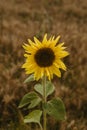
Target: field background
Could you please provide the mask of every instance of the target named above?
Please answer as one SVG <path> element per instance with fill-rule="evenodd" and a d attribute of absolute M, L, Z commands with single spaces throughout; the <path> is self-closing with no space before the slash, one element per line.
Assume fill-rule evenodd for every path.
<path fill-rule="evenodd" d="M 37 38 L 42 39 L 44 33 L 48 33 L 48 37 L 52 35 L 61 35 L 61 40 L 59 41 L 64 41 L 68 51 L 70 52 L 70 56 L 65 59 L 65 63 L 67 64 L 67 72 L 62 72 L 62 78 L 58 79 L 57 77 L 54 77 L 53 81 L 56 87 L 56 91 L 55 96 L 58 96 L 62 98 L 66 107 L 67 115 L 67 119 L 62 122 L 57 122 L 53 119 L 48 118 L 49 121 L 48 126 L 48 130 L 87 130 L 87 0 L 0 0 L 0 130 L 28 130 L 26 125 L 22 124 L 22 114 L 26 115 L 27 111 L 26 109 L 20 110 L 17 108 L 22 96 L 33 88 L 34 83 L 24 85 L 23 82 L 27 77 L 23 69 L 21 69 L 21 66 L 24 62 L 24 56 L 23 58 L 24 51 L 22 47 L 22 43 L 27 41 L 28 38 L 31 38 L 33 41 L 33 36 L 37 36 Z M 33 124 L 31 126 L 29 123 L 29 128 L 35 129 L 34 128 L 38 129 L 38 126 Z"/>

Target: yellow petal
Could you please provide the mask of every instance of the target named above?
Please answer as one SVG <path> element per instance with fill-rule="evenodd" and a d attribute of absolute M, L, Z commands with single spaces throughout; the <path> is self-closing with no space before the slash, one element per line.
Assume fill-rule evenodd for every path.
<path fill-rule="evenodd" d="M 47 34 L 45 34 L 43 39 L 42 43 L 46 43 L 47 41 Z"/>
<path fill-rule="evenodd" d="M 60 38 L 60 36 L 58 36 L 54 41 L 53 43 L 55 47 L 55 45 L 56 45 Z"/>
<path fill-rule="evenodd" d="M 23 43 L 25 44 L 22 45 L 25 50 L 25 52 L 30 53 L 34 52 L 35 50 L 36 52 L 36 48 L 27 44 Z"/>
<path fill-rule="evenodd" d="M 59 77 L 61 77 L 61 73 L 59 69 L 55 66 L 51 67 L 53 68 L 53 73 Z"/>
<path fill-rule="evenodd" d="M 35 37 L 34 38 L 35 43 L 39 45 L 40 44 L 42 43 Z"/>
<path fill-rule="evenodd" d="M 38 80 L 41 78 L 41 68 L 37 67 L 34 69 L 36 70 L 34 74 L 35 79 Z"/>
<path fill-rule="evenodd" d="M 28 39 L 28 41 L 31 46 L 34 45 L 36 44 L 30 40 L 32 39 Z"/>
<path fill-rule="evenodd" d="M 47 67 L 45 69 L 46 75 L 50 81 L 51 77 L 48 67 L 47 69 Z"/>
<path fill-rule="evenodd" d="M 56 61 L 55 61 L 59 67 L 60 68 L 66 71 L 66 67 L 64 63 L 60 60 Z"/>
<path fill-rule="evenodd" d="M 66 51 L 59 51 L 55 53 L 56 57 L 61 58 L 63 58 L 69 55 L 70 54 Z"/>

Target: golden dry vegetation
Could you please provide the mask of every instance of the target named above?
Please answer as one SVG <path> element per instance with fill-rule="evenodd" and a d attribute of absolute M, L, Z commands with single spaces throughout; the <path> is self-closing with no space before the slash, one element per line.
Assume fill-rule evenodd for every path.
<path fill-rule="evenodd" d="M 58 96 L 62 98 L 65 104 L 67 113 L 67 119 L 63 122 L 57 122 L 53 119 L 49 119 L 48 130 L 87 130 L 87 82 L 86 84 L 87 78 L 87 0 L 30 0 L 24 0 L 26 1 L 20 0 L 1 0 L 0 3 L 0 124 L 1 130 L 22 130 L 23 127 L 16 128 L 18 127 L 15 125 L 21 124 L 21 115 L 19 110 L 17 107 L 23 95 L 29 91 L 33 88 L 34 83 L 28 84 L 26 85 L 22 83 L 26 78 L 25 72 L 21 68 L 21 66 L 24 62 L 23 54 L 24 52 L 22 45 L 23 42 L 27 42 L 27 39 L 30 38 L 33 40 L 33 36 L 37 36 L 41 40 L 44 34 L 44 33 L 48 33 L 48 36 L 55 35 L 61 35 L 61 41 L 65 41 L 66 46 L 68 51 L 70 52 L 70 56 L 65 59 L 67 66 L 67 72 L 63 72 L 61 80 L 55 77 L 53 81 L 56 87 L 56 91 L 55 96 Z M 22 113 L 26 114 L 27 112 L 26 110 L 22 110 Z M 14 129 L 9 127 L 11 126 L 15 126 Z"/>

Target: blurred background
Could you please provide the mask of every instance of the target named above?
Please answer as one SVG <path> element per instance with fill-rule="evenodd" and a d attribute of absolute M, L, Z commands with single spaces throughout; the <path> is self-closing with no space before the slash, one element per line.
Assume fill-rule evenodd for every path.
<path fill-rule="evenodd" d="M 48 33 L 48 37 L 52 35 L 61 35 L 60 41 L 65 42 L 65 46 L 67 46 L 67 50 L 71 53 L 69 57 L 65 58 L 65 62 L 67 65 L 67 72 L 62 72 L 62 78 L 58 79 L 57 77 L 54 77 L 53 82 L 56 87 L 56 91 L 54 95 L 61 97 L 64 102 L 66 109 L 67 116 L 66 120 L 62 122 L 58 122 L 53 119 L 48 117 L 49 122 L 48 123 L 48 129 L 51 130 L 87 130 L 87 0 L 4 0 L 0 0 L 0 130 L 29 130 L 33 129 L 38 130 L 38 126 L 33 124 L 29 124 L 29 126 L 23 124 L 22 119 L 22 114 L 26 116 L 27 110 L 25 109 L 19 110 L 18 105 L 23 95 L 32 90 L 34 83 L 24 84 L 23 82 L 27 77 L 24 71 L 21 67 L 25 60 L 23 56 L 24 52 L 22 46 L 23 42 L 26 42 L 29 37 L 32 41 L 34 36 L 35 36 L 41 40 L 44 35 L 44 33 Z"/>

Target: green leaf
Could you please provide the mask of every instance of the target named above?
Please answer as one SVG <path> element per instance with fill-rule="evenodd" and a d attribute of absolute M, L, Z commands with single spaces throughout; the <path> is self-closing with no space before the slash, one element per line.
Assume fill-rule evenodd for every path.
<path fill-rule="evenodd" d="M 41 84 L 36 84 L 34 87 L 35 91 L 42 95 L 43 95 L 43 88 Z"/>
<path fill-rule="evenodd" d="M 42 111 L 40 110 L 35 110 L 33 111 L 26 116 L 24 118 L 24 123 L 31 123 L 32 122 L 40 124 L 40 120 L 42 113 Z"/>
<path fill-rule="evenodd" d="M 30 76 L 24 81 L 24 83 L 28 83 L 35 80 L 34 77 L 33 73 L 32 75 L 28 75 Z"/>
<path fill-rule="evenodd" d="M 41 99 L 35 92 L 31 92 L 29 93 L 24 95 L 24 96 L 21 101 L 19 105 L 19 108 L 21 108 L 29 104 L 28 108 L 32 108 L 36 106 L 40 103 Z"/>
<path fill-rule="evenodd" d="M 36 97 L 36 99 L 33 99 L 28 107 L 29 108 L 33 108 L 37 106 L 41 101 L 41 98 L 40 97 Z"/>
<path fill-rule="evenodd" d="M 54 92 L 55 88 L 53 84 L 49 81 L 48 81 L 46 85 L 46 97 L 50 95 Z M 34 88 L 36 92 L 37 92 L 43 96 L 43 86 L 40 84 L 36 84 Z"/>
<path fill-rule="evenodd" d="M 55 99 L 57 98 L 55 98 L 51 100 L 46 104 L 45 103 L 45 108 L 47 113 L 55 118 L 55 119 L 60 120 L 64 120 L 66 115 L 65 110 L 64 104 L 62 100 L 59 98 Z"/>
<path fill-rule="evenodd" d="M 52 94 L 54 92 L 55 88 L 53 84 L 49 81 L 48 81 L 46 85 L 46 96 L 48 96 Z"/>

